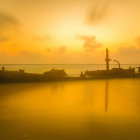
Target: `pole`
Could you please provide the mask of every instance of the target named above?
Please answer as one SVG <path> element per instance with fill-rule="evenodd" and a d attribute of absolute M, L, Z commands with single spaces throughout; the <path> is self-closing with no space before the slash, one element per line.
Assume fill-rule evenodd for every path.
<path fill-rule="evenodd" d="M 109 58 L 109 51 L 110 50 L 106 49 L 106 60 L 105 58 L 106 64 L 106 70 L 109 71 L 109 61 L 111 61 Z"/>

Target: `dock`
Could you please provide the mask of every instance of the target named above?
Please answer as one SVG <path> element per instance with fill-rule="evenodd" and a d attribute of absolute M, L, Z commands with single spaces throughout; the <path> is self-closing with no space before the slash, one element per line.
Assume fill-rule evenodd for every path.
<path fill-rule="evenodd" d="M 104 70 L 85 71 L 83 72 L 82 70 L 78 77 L 72 77 L 67 74 L 64 69 L 59 70 L 57 69 L 52 69 L 43 73 L 44 74 L 28 73 L 21 69 L 18 70 L 20 71 L 9 71 L 4 68 L 6 67 L 2 67 L 0 71 L 0 83 L 12 83 L 17 82 L 15 83 L 26 82 L 43 82 L 60 81 L 70 81 L 87 80 L 104 79 L 122 78 L 140 78 L 140 67 L 133 67 L 135 68 L 130 67 L 127 69 L 125 69 L 121 68 L 120 62 L 117 60 L 113 60 L 118 64 L 118 68 L 114 68 L 110 69 L 109 66 L 110 61 L 112 61 L 109 57 L 109 51 L 110 50 L 106 49 L 106 56 L 105 60 L 106 64 L 106 69 Z"/>

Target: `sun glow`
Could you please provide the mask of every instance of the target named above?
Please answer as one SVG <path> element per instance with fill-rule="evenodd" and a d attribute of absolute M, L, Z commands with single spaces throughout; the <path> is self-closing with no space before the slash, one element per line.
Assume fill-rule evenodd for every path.
<path fill-rule="evenodd" d="M 43 0 L 34 2 L 33 5 L 33 0 L 26 2 L 14 0 L 2 0 L 0 7 L 1 10 L 0 15 L 0 28 L 1 32 L 0 39 L 0 57 L 1 63 L 15 63 L 17 60 L 17 55 L 22 62 L 27 63 L 27 61 L 23 60 L 23 56 L 28 57 L 33 64 L 35 55 L 39 61 L 46 60 L 48 58 L 52 58 L 54 63 L 57 63 L 56 59 L 57 60 L 62 63 L 67 62 L 71 63 L 72 57 L 76 58 L 80 58 L 77 63 L 82 63 L 84 59 L 89 63 L 93 57 L 96 58 L 96 64 L 100 62 L 99 59 L 104 59 L 102 53 L 105 48 L 109 48 L 112 52 L 122 59 L 122 55 L 119 50 L 122 48 L 126 50 L 128 47 L 126 56 L 126 60 L 130 60 L 128 55 L 138 52 L 137 55 L 139 55 L 139 42 L 138 38 L 140 34 L 139 26 L 140 22 L 138 13 L 140 12 L 140 7 L 139 9 L 140 2 L 136 0 L 127 3 L 116 0 L 109 2 L 105 0 L 99 1 L 94 1 L 89 0 L 85 1 L 82 0 L 78 1 L 65 1 L 61 0 L 58 2 L 57 0 L 49 1 L 45 1 Z M 137 59 L 132 59 L 133 63 L 139 63 Z M 14 59 L 9 59 L 11 55 Z M 131 53 L 127 52 L 131 49 Z M 102 58 L 97 59 L 101 55 Z M 50 63 L 53 61 L 51 59 Z"/>

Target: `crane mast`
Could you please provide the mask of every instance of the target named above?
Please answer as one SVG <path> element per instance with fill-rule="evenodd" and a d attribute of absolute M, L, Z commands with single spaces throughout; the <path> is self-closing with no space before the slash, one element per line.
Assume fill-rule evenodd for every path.
<path fill-rule="evenodd" d="M 110 59 L 109 58 L 109 51 L 110 50 L 106 49 L 106 60 L 105 58 L 106 64 L 106 70 L 109 71 L 109 62 L 112 60 Z"/>

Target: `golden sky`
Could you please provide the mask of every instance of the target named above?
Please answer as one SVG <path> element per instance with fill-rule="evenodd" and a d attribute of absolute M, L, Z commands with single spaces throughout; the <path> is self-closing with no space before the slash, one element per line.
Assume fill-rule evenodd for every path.
<path fill-rule="evenodd" d="M 140 0 L 0 0 L 0 63 L 6 64 L 18 64 L 22 63 L 26 64 L 68 64 L 73 64 L 77 63 L 84 64 L 104 63 L 105 48 L 110 48 L 110 53 L 112 59 L 118 59 L 122 63 L 133 63 L 137 64 L 140 63 L 140 43 Z"/>

